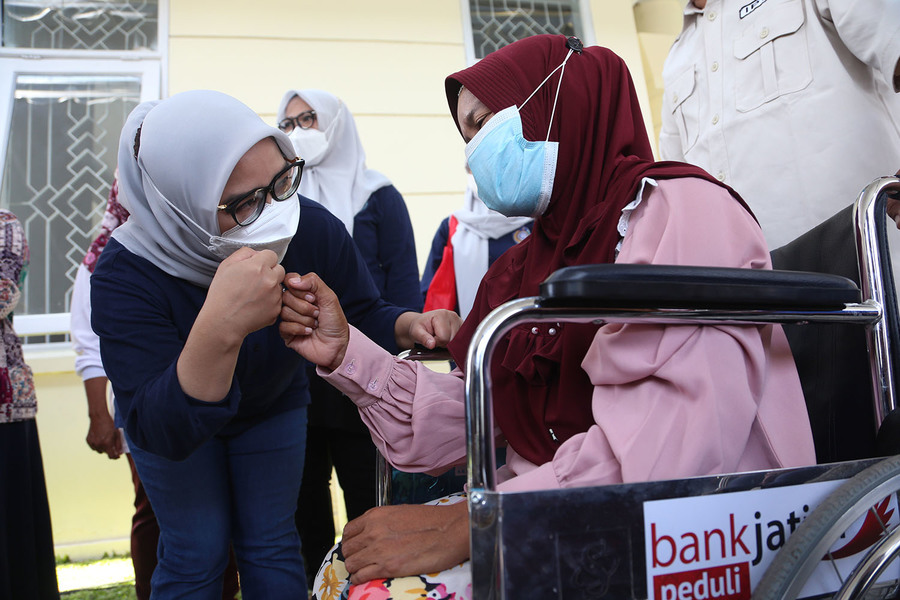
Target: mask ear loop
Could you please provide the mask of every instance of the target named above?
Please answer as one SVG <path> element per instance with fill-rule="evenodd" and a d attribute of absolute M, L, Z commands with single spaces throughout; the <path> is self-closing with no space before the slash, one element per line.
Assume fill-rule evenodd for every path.
<path fill-rule="evenodd" d="M 557 105 L 562 82 L 566 64 L 573 51 L 574 50 L 570 49 L 561 65 L 560 64 L 561 70 L 553 105 L 546 138 L 544 142 L 549 142 L 550 133 L 555 112 Z"/>
<path fill-rule="evenodd" d="M 562 69 L 558 83 L 557 89 L 551 114 L 550 123 L 545 141 L 549 141 L 550 131 L 558 100 L 559 93 L 566 63 L 574 50 L 570 48 L 562 63 L 553 70 L 547 76 L 535 89 L 518 108 L 520 111 L 524 106 L 545 83 L 558 71 Z"/>

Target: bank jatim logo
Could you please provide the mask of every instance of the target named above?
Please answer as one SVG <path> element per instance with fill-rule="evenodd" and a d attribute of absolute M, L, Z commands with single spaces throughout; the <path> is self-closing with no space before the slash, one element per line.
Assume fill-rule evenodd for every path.
<path fill-rule="evenodd" d="M 648 594 L 651 600 L 749 600 L 756 585 L 777 552 L 801 523 L 843 481 L 833 481 L 761 490 L 647 502 L 644 506 L 645 546 Z M 881 539 L 883 524 L 900 523 L 900 510 L 895 497 L 891 496 L 880 502 L 854 524 L 832 547 L 831 555 L 837 564 L 823 563 L 801 593 L 801 597 L 834 592 L 840 585 L 834 568 L 848 574 L 864 551 Z"/>
<path fill-rule="evenodd" d="M 896 496 L 890 496 L 877 504 L 869 511 L 865 515 L 858 529 L 854 532 L 849 531 L 838 541 L 829 554 L 832 559 L 841 559 L 853 556 L 871 547 L 880 539 L 884 531 L 885 527 L 898 522 Z"/>

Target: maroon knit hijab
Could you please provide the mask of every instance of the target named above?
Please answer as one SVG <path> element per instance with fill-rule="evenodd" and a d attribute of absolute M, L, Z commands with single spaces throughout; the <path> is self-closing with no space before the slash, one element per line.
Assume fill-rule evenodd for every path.
<path fill-rule="evenodd" d="M 609 49 L 594 46 L 568 58 L 549 140 L 559 142 L 557 170 L 549 207 L 543 216 L 536 218 L 531 236 L 499 257 L 483 278 L 472 311 L 449 347 L 456 362 L 463 366 L 474 329 L 490 311 L 510 299 L 538 295 L 540 283 L 556 270 L 571 265 L 614 262 L 618 234 L 616 227 L 623 208 L 634 199 L 642 178 L 697 177 L 720 183 L 698 167 L 672 162 L 655 163 L 631 77 L 623 61 Z M 591 413 L 592 385 L 580 364 L 595 334 L 597 326 L 565 324 L 552 336 L 544 326 L 536 336 L 530 326 L 515 328 L 497 348 L 493 358 L 492 381 L 495 418 L 509 444 L 520 455 L 537 465 L 551 460 L 561 442 L 588 429 L 595 422 Z M 459 88 L 463 85 L 495 113 L 522 102 L 565 57 L 568 50 L 565 36 L 541 35 L 523 39 L 492 53 L 478 63 L 447 78 L 445 84 L 450 110 L 455 121 Z M 561 71 L 557 71 L 522 109 L 523 134 L 527 140 L 544 140 Z"/>

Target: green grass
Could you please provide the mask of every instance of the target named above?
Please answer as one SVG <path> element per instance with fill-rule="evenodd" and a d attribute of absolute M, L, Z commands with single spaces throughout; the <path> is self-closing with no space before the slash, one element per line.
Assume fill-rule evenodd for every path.
<path fill-rule="evenodd" d="M 135 600 L 133 567 L 129 557 L 114 556 L 88 562 L 74 563 L 65 558 L 57 561 L 57 575 L 61 596 L 67 600 Z"/>
<path fill-rule="evenodd" d="M 106 587 L 65 592 L 61 594 L 61 598 L 68 600 L 135 600 L 136 598 L 133 583 Z"/>
<path fill-rule="evenodd" d="M 112 556 L 98 560 L 76 563 L 70 561 L 67 557 L 57 558 L 57 576 L 62 600 L 136 600 L 133 569 L 130 557 Z M 242 598 L 239 592 L 237 600 Z"/>

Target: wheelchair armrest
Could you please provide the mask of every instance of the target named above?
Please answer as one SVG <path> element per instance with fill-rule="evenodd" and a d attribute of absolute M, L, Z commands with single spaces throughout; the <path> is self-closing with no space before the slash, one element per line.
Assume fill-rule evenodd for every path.
<path fill-rule="evenodd" d="M 447 348 L 440 348 L 428 349 L 418 345 L 414 348 L 402 351 L 396 356 L 401 359 L 416 361 L 452 361 L 452 356 Z"/>
<path fill-rule="evenodd" d="M 711 267 L 633 264 L 599 264 L 568 267 L 556 271 L 542 283 L 540 289 L 541 303 L 546 306 L 561 307 L 572 306 L 609 307 L 626 303 L 630 307 L 689 308 L 749 308 L 791 310 L 831 308 L 842 310 L 845 304 L 860 302 L 860 290 L 852 280 L 839 276 L 813 272 Z"/>

